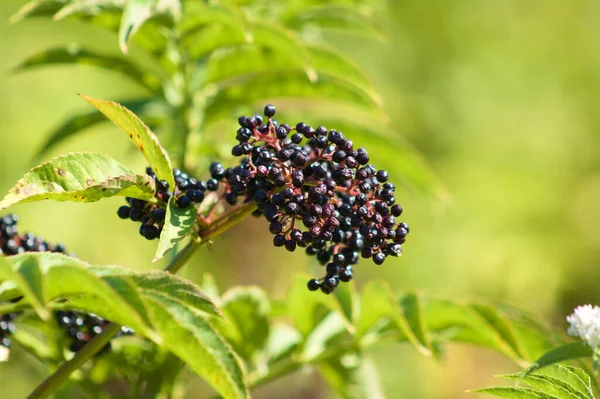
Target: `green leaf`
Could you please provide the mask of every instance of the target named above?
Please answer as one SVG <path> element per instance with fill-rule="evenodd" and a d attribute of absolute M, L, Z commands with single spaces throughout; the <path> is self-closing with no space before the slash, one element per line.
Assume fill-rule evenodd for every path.
<path fill-rule="evenodd" d="M 164 346 L 188 364 L 197 373 L 202 377 L 221 395 L 225 398 L 248 398 L 249 394 L 245 383 L 243 369 L 231 348 L 213 328 L 209 323 L 181 303 L 155 297 L 146 297 L 148 306 L 152 314 L 152 318 L 159 333 L 164 336 L 169 338 L 164 341 Z"/>
<path fill-rule="evenodd" d="M 160 87 L 160 82 L 157 76 L 141 69 L 137 65 L 122 57 L 108 55 L 95 52 L 80 48 L 76 45 L 64 47 L 58 47 L 42 51 L 27 58 L 13 70 L 16 72 L 22 72 L 36 67 L 54 64 L 72 64 L 89 65 L 98 67 L 120 73 L 130 78 L 138 83 L 152 92 L 156 92 Z"/>
<path fill-rule="evenodd" d="M 234 348 L 236 352 L 244 359 L 251 362 L 257 360 L 263 351 L 270 331 L 269 322 L 270 306 L 269 301 L 265 293 L 261 288 L 254 286 L 249 286 L 245 287 L 235 287 L 225 292 L 220 303 L 220 307 L 227 321 L 219 324 L 220 330 L 222 334 Z"/>
<path fill-rule="evenodd" d="M 167 181 L 170 187 L 175 187 L 171 164 L 167 153 L 160 144 L 157 138 L 143 122 L 131 111 L 119 104 L 109 101 L 96 99 L 83 95 L 79 95 L 84 99 L 100 111 L 124 132 L 125 132 L 142 153 L 150 165 L 154 170 L 158 178 Z"/>
<path fill-rule="evenodd" d="M 352 325 L 356 325 L 356 322 L 358 318 L 358 295 L 356 290 L 356 286 L 353 280 L 349 282 L 344 284 L 340 284 L 335 291 L 334 294 L 338 301 L 347 320 L 351 321 Z"/>
<path fill-rule="evenodd" d="M 593 350 L 586 344 L 582 342 L 575 342 L 566 344 L 553 348 L 544 354 L 534 362 L 534 363 L 526 372 L 530 373 L 553 364 L 564 361 L 585 357 L 593 357 Z"/>
<path fill-rule="evenodd" d="M 157 261 L 159 259 L 179 242 L 189 236 L 197 219 L 197 211 L 194 205 L 184 209 L 177 207 L 175 197 L 171 196 L 167 205 L 167 211 L 164 224 L 155 256 L 153 261 Z"/>
<path fill-rule="evenodd" d="M 25 262 L 20 268 L 13 268 L 13 265 L 7 261 L 5 257 L 0 256 L 0 282 L 5 281 L 12 281 L 20 292 L 27 296 L 27 301 L 41 318 L 45 320 L 49 319 L 49 313 L 45 307 L 45 300 L 40 281 L 41 273 L 36 263 L 30 262 Z M 25 302 L 24 299 L 18 302 Z"/>
<path fill-rule="evenodd" d="M 316 327 L 325 317 L 331 311 L 338 313 L 343 319 L 349 331 L 354 331 L 354 328 L 346 317 L 342 308 L 335 296 L 329 295 L 317 295 L 320 293 L 311 292 L 305 287 L 310 277 L 306 275 L 299 275 L 294 278 L 292 285 L 287 294 L 287 312 L 290 317 L 295 328 L 305 337 L 311 334 Z"/>
<path fill-rule="evenodd" d="M 132 197 L 150 201 L 154 199 L 154 181 L 146 176 L 136 175 L 134 171 L 105 155 L 97 153 L 73 153 L 55 158 L 34 168 L 23 177 L 9 192 L 0 203 L 0 209 L 4 209 L 17 203 L 39 201 L 48 199 L 59 201 L 94 202 L 104 198 L 118 195 Z"/>
<path fill-rule="evenodd" d="M 561 399 L 593 399 L 590 378 L 583 370 L 572 367 L 557 365 L 553 367 L 549 367 L 538 373 L 520 373 L 500 376 L 503 378 L 526 383 L 530 386 L 544 393 L 556 396 Z"/>
<path fill-rule="evenodd" d="M 54 20 L 60 20 L 72 15 L 77 14 L 95 15 L 108 10 L 121 10 L 125 4 L 127 0 L 72 0 L 59 10 L 53 17 Z"/>
<path fill-rule="evenodd" d="M 417 292 L 418 293 L 411 293 L 405 294 L 400 297 L 400 304 L 402 308 L 404 316 L 416 338 L 422 346 L 426 348 L 431 354 L 432 348 L 431 339 L 429 331 L 425 321 L 421 294 Z"/>
<path fill-rule="evenodd" d="M 152 18 L 165 13 L 174 19 L 179 19 L 181 12 L 181 2 L 178 0 L 129 0 L 125 6 L 121 23 L 119 30 L 119 44 L 123 53 L 127 53 L 130 39 L 140 28 L 145 22 Z"/>
<path fill-rule="evenodd" d="M 35 157 L 39 157 L 52 148 L 88 128 L 104 122 L 108 122 L 107 118 L 101 113 L 96 110 L 90 112 L 82 113 L 72 116 L 67 119 L 57 128 L 51 132 L 44 143 L 38 151 Z M 151 127 L 163 122 L 166 117 L 166 113 L 162 109 L 161 105 L 156 103 L 151 98 L 138 100 L 128 101 L 120 101 L 118 102 L 136 114 L 142 116 L 147 124 Z"/>
<path fill-rule="evenodd" d="M 149 271 L 142 274 L 129 270 L 115 267 L 103 267 L 97 268 L 91 265 L 90 269 L 93 273 L 104 278 L 116 276 L 125 276 L 132 279 L 138 288 L 149 294 L 164 295 L 174 297 L 195 309 L 211 316 L 222 317 L 221 312 L 204 292 L 197 286 L 179 276 L 161 271 Z"/>
<path fill-rule="evenodd" d="M 526 383 L 530 388 L 520 387 L 497 387 L 478 390 L 473 392 L 481 392 L 507 398 L 537 398 L 560 399 L 594 399 L 591 386 L 591 380 L 589 375 L 582 370 L 577 368 L 566 366 L 554 365 L 541 372 L 527 373 L 526 371 L 521 373 L 499 376 L 520 383 Z"/>
<path fill-rule="evenodd" d="M 560 399 L 558 397 L 541 393 L 534 389 L 529 388 L 513 387 L 491 387 L 493 388 L 488 388 L 471 391 L 472 392 L 484 393 L 492 395 L 503 398 L 512 399 Z"/>
<path fill-rule="evenodd" d="M 26 3 L 14 14 L 10 17 L 9 21 L 12 23 L 18 22 L 26 18 L 34 16 L 46 16 L 54 14 L 57 11 L 65 4 L 71 0 L 34 0 Z"/>
<path fill-rule="evenodd" d="M 227 87 L 229 80 L 239 81 L 267 71 L 283 71 L 296 70 L 301 73 L 305 67 L 301 59 L 299 63 L 292 55 L 288 55 L 273 47 L 268 42 L 261 45 L 249 44 L 225 47 L 213 52 L 207 63 L 204 79 L 205 83 L 215 83 Z M 311 46 L 303 49 L 311 59 L 311 67 L 318 76 L 326 76 L 339 79 L 360 88 L 377 103 L 381 104 L 381 98 L 376 92 L 372 83 L 360 69 L 355 64 L 342 54 L 330 48 L 323 46 Z"/>
<path fill-rule="evenodd" d="M 361 35 L 380 41 L 384 41 L 388 36 L 383 27 L 374 19 L 360 13 L 356 7 L 348 7 L 340 5 L 323 5 L 312 7 L 295 15 L 287 21 L 287 25 L 296 27 L 310 25 L 323 29 L 339 30 L 347 33 Z"/>
<path fill-rule="evenodd" d="M 332 104 L 351 104 L 364 110 L 377 110 L 379 106 L 376 100 L 361 88 L 354 85 L 344 80 L 328 76 L 320 76 L 319 80 L 313 83 L 308 80 L 303 72 L 298 70 L 273 70 L 254 75 L 246 76 L 220 83 L 216 88 L 216 94 L 208 100 L 205 112 L 207 124 L 223 119 L 231 117 L 232 111 L 241 106 L 251 104 L 257 106 L 263 106 L 266 101 L 276 104 L 285 99 L 307 99 L 315 101 L 325 107 Z M 254 89 L 261 86 L 261 90 Z"/>
<path fill-rule="evenodd" d="M 365 337 L 367 333 L 375 331 L 382 321 L 386 319 L 391 320 L 401 333 L 405 337 L 421 352 L 427 355 L 431 355 L 432 348 L 427 329 L 424 323 L 419 297 L 415 294 L 405 294 L 398 303 L 389 285 L 383 282 L 379 282 L 373 281 L 366 284 L 363 288 L 360 297 L 360 309 L 358 321 L 356 325 L 357 333 L 356 332 L 357 339 L 361 339 Z"/>
<path fill-rule="evenodd" d="M 523 358 L 527 357 L 523 348 L 522 344 L 517 336 L 515 331 L 507 317 L 506 317 L 499 312 L 492 305 L 474 304 L 470 307 L 488 323 L 493 326 L 494 330 L 500 334 L 502 340 L 508 344 L 514 352 L 516 356 Z"/>
<path fill-rule="evenodd" d="M 166 348 L 187 363 L 222 395 L 227 398 L 247 398 L 248 394 L 241 365 L 231 348 L 206 320 L 207 313 L 219 316 L 216 307 L 191 284 L 167 273 L 154 271 L 146 273 L 112 267 L 91 266 L 79 260 L 55 253 L 28 253 L 0 259 L 0 278 L 15 280 L 26 303 L 36 304 L 47 313 L 49 309 L 74 309 L 93 313 L 119 324 L 130 326 L 139 334 Z"/>
<path fill-rule="evenodd" d="M 272 56 L 277 57 L 283 57 L 290 65 L 299 64 L 309 80 L 314 83 L 318 78 L 317 72 L 314 69 L 309 51 L 307 49 L 295 32 L 273 21 L 265 22 L 255 19 L 252 23 L 252 33 L 255 43 L 260 46 L 266 46 L 276 49 L 277 53 Z"/>

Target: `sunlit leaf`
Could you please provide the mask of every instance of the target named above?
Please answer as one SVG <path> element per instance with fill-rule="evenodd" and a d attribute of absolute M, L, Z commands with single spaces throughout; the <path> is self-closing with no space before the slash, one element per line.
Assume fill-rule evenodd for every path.
<path fill-rule="evenodd" d="M 225 398 L 248 398 L 249 394 L 245 385 L 243 369 L 231 348 L 220 336 L 209 323 L 182 304 L 172 300 L 160 299 L 156 297 L 147 297 L 147 302 L 152 314 L 152 318 L 159 334 L 170 337 L 164 342 L 164 346 L 184 361 L 197 373 L 202 377 L 220 394 Z"/>
<path fill-rule="evenodd" d="M 167 181 L 170 187 L 175 187 L 170 159 L 166 151 L 160 144 L 157 138 L 143 122 L 132 112 L 123 106 L 111 101 L 99 100 L 83 95 L 79 95 L 100 111 L 123 131 L 139 149 L 155 172 L 158 178 Z"/>
<path fill-rule="evenodd" d="M 39 201 L 48 199 L 58 201 L 93 202 L 110 196 L 127 196 L 147 200 L 152 200 L 154 191 L 154 181 L 146 176 L 136 175 L 134 171 L 105 155 L 98 153 L 73 153 L 55 158 L 34 168 L 23 177 L 9 192 L 0 203 L 0 209 L 4 209 L 17 203 Z"/>
<path fill-rule="evenodd" d="M 154 260 L 155 261 L 163 257 L 165 253 L 175 246 L 179 242 L 189 236 L 196 221 L 197 217 L 197 211 L 194 206 L 190 206 L 187 208 L 179 208 L 176 204 L 176 198 L 172 195 L 167 205 L 167 211 L 165 219 L 165 223 L 163 227 Z"/>

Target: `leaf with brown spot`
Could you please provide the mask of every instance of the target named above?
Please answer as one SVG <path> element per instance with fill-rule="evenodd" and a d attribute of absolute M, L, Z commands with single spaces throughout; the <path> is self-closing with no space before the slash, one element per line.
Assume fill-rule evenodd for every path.
<path fill-rule="evenodd" d="M 96 108 L 128 135 L 134 144 L 136 145 L 155 172 L 159 179 L 168 181 L 170 188 L 175 186 L 170 159 L 166 151 L 160 144 L 155 134 L 132 112 L 123 106 L 114 102 L 110 101 L 96 99 L 80 94 L 80 96 Z"/>
<path fill-rule="evenodd" d="M 155 188 L 153 179 L 146 176 L 137 175 L 134 171 L 110 157 L 101 153 L 86 152 L 82 153 L 72 153 L 55 158 L 34 168 L 23 177 L 8 193 L 0 203 L 0 210 L 18 203 L 39 201 L 47 199 L 58 201 L 93 202 L 107 197 L 118 196 L 127 196 L 149 201 L 153 201 Z"/>

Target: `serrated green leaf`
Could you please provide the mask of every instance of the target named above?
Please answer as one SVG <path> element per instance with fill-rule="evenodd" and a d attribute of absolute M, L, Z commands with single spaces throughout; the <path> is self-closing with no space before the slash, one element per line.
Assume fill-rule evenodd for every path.
<path fill-rule="evenodd" d="M 379 323 L 384 319 L 392 320 L 401 333 L 421 352 L 427 355 L 431 355 L 431 342 L 426 328 L 424 322 L 420 302 L 418 298 L 415 294 L 407 294 L 401 298 L 401 302 L 397 301 L 389 285 L 383 282 L 372 281 L 366 284 L 361 291 L 360 300 L 360 310 L 358 320 L 356 324 L 357 334 L 357 339 L 361 339 Z"/>
<path fill-rule="evenodd" d="M 90 112 L 82 113 L 72 116 L 67 119 L 58 127 L 49 134 L 44 143 L 37 152 L 36 159 L 52 148 L 61 143 L 66 141 L 73 136 L 91 127 L 101 123 L 110 121 L 100 112 L 96 110 Z M 159 103 L 155 103 L 152 98 L 129 101 L 120 101 L 118 102 L 136 114 L 141 116 L 151 129 L 162 122 L 166 119 L 166 114 L 162 109 Z"/>
<path fill-rule="evenodd" d="M 184 209 L 177 207 L 175 198 L 173 195 L 169 200 L 165 219 L 165 223 L 163 227 L 155 256 L 153 261 L 156 261 L 162 257 L 179 242 L 189 236 L 197 219 L 197 209 L 193 206 Z"/>
<path fill-rule="evenodd" d="M 125 277 L 134 282 L 137 288 L 148 295 L 161 295 L 169 297 L 176 298 L 191 308 L 195 311 L 203 312 L 204 314 L 221 318 L 222 314 L 221 312 L 210 299 L 200 288 L 189 281 L 168 272 L 152 270 L 142 273 L 136 272 L 132 270 L 115 267 L 105 266 L 100 267 L 90 266 L 89 270 L 98 276 L 106 280 L 115 277 Z"/>
<path fill-rule="evenodd" d="M 518 390 L 513 392 L 512 388 L 500 388 L 496 387 L 474 391 L 494 394 L 503 397 L 533 397 L 559 399 L 594 399 L 591 387 L 591 381 L 589 376 L 583 370 L 568 366 L 554 365 L 539 372 L 527 373 L 526 371 L 519 373 L 499 376 L 503 378 L 515 381 L 519 384 L 525 383 L 532 388 L 514 388 Z M 518 395 L 516 396 L 505 396 L 507 395 Z M 528 395 L 538 395 L 536 396 L 526 396 Z"/>
<path fill-rule="evenodd" d="M 468 304 L 434 298 L 427 298 L 425 306 L 426 310 L 425 315 L 427 325 L 431 331 L 445 331 L 449 329 L 454 329 L 456 330 L 451 339 L 454 341 L 471 343 L 476 345 L 493 349 L 511 358 L 519 364 L 525 366 L 528 360 L 520 358 L 514 351 L 509 343 L 504 340 L 501 333 L 495 329 L 493 324 L 491 324 L 471 308 L 471 304 Z"/>
<path fill-rule="evenodd" d="M 10 17 L 9 21 L 12 23 L 18 22 L 26 18 L 36 16 L 46 16 L 54 14 L 57 11 L 65 4 L 70 0 L 34 0 L 26 3 L 14 14 Z"/>
<path fill-rule="evenodd" d="M 539 373 L 534 373 L 526 375 L 522 373 L 500 376 L 503 378 L 515 381 L 520 383 L 522 382 L 527 384 L 531 387 L 543 393 L 555 396 L 561 399 L 593 399 L 590 385 L 586 387 L 577 375 L 566 370 L 566 367 L 564 371 L 560 376 L 552 373 L 545 374 Z"/>
<path fill-rule="evenodd" d="M 175 187 L 171 163 L 167 153 L 160 144 L 157 138 L 143 122 L 132 112 L 123 106 L 111 101 L 101 100 L 96 99 L 83 95 L 79 95 L 84 99 L 100 111 L 124 132 L 125 132 L 142 153 L 150 165 L 154 170 L 158 178 L 167 181 L 170 187 Z"/>
<path fill-rule="evenodd" d="M 73 153 L 55 158 L 34 168 L 23 177 L 9 192 L 0 203 L 0 209 L 4 209 L 17 203 L 39 201 L 48 199 L 58 201 L 93 202 L 110 196 L 127 196 L 149 201 L 153 200 L 155 187 L 153 179 L 146 176 L 136 175 L 134 171 L 105 155 L 98 153 Z"/>
<path fill-rule="evenodd" d="M 268 298 L 261 288 L 254 286 L 249 286 L 245 287 L 235 287 L 225 292 L 222 297 L 220 307 L 228 323 L 224 322 L 219 324 L 221 333 L 230 343 L 238 354 L 247 361 L 251 362 L 256 361 L 263 351 L 269 335 L 270 329 L 269 322 L 270 306 Z"/>
<path fill-rule="evenodd" d="M 89 65 L 120 73 L 130 78 L 150 91 L 155 93 L 160 87 L 160 79 L 155 75 L 147 71 L 143 70 L 126 58 L 99 53 L 80 48 L 76 45 L 70 45 L 72 46 L 60 47 L 44 50 L 26 58 L 23 62 L 13 69 L 14 72 L 20 72 L 42 66 L 56 64 L 70 64 Z"/>
<path fill-rule="evenodd" d="M 592 357 L 593 353 L 592 349 L 586 344 L 582 342 L 575 342 L 566 344 L 553 348 L 544 354 L 534 362 L 534 364 L 527 370 L 527 374 L 533 372 L 547 366 L 560 362 L 585 357 Z"/>
<path fill-rule="evenodd" d="M 243 369 L 231 348 L 210 325 L 201 317 L 191 311 L 184 305 L 175 301 L 146 296 L 146 300 L 156 327 L 160 334 L 165 338 L 164 346 L 184 361 L 197 373 L 202 377 L 221 395 L 225 398 L 245 398 L 249 397 L 245 382 Z"/>
<path fill-rule="evenodd" d="M 470 391 L 473 392 L 484 393 L 492 395 L 499 397 L 510 399 L 560 399 L 558 397 L 542 393 L 534 389 L 529 388 L 513 387 L 493 387 L 489 388 L 482 389 Z"/>
<path fill-rule="evenodd" d="M 127 54 L 129 42 L 132 36 L 135 35 L 142 25 L 147 21 L 152 18 L 162 14 L 167 14 L 174 19 L 179 19 L 181 12 L 181 2 L 178 0 L 129 0 L 125 6 L 121 23 L 119 30 L 119 44 L 122 52 Z"/>

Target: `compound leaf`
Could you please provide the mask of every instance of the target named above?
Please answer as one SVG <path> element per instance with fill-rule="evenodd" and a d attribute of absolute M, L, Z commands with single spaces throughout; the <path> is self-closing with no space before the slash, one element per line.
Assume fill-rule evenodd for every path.
<path fill-rule="evenodd" d="M 154 191 L 154 181 L 146 176 L 137 175 L 134 171 L 103 154 L 83 152 L 85 153 L 72 153 L 55 158 L 34 168 L 23 177 L 9 192 L 0 203 L 0 209 L 4 209 L 17 203 L 39 201 L 48 199 L 58 201 L 93 202 L 104 198 L 118 195 L 133 197 L 145 200 L 152 200 Z"/>

